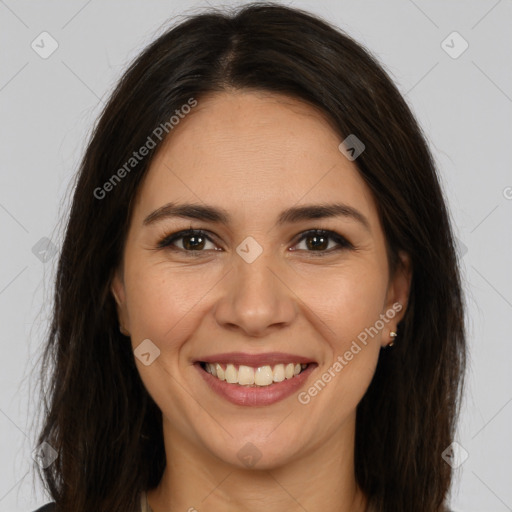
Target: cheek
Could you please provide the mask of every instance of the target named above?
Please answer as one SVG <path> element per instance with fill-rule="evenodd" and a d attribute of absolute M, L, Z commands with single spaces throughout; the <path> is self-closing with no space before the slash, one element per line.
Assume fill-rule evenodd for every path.
<path fill-rule="evenodd" d="M 198 271 L 192 267 L 185 267 L 175 268 L 166 262 L 153 264 L 134 261 L 131 267 L 127 267 L 126 278 L 126 283 L 131 334 L 134 345 L 147 338 L 153 340 L 161 349 L 170 350 L 179 345 L 178 341 L 189 335 L 192 329 L 191 324 L 196 321 L 202 300 L 218 279 L 213 278 L 212 273 L 208 274 Z"/>
<path fill-rule="evenodd" d="M 304 396 L 305 401 L 311 400 L 315 402 L 312 409 L 327 407 L 335 401 L 336 413 L 332 415 L 332 425 L 336 425 L 348 412 L 354 409 L 366 391 L 374 374 L 380 352 L 382 329 L 375 330 L 375 324 L 379 321 L 386 295 L 387 276 L 379 264 L 368 265 L 355 265 L 332 272 L 324 278 L 316 281 L 315 285 L 304 287 L 300 293 L 307 298 L 306 302 L 308 306 L 319 318 L 316 322 L 317 329 L 321 331 L 329 346 L 329 352 L 322 363 L 316 378 L 328 384 L 318 383 L 307 390 L 308 396 Z"/>
<path fill-rule="evenodd" d="M 297 280 L 294 290 L 298 290 L 297 294 L 304 302 L 322 321 L 324 325 L 322 332 L 329 341 L 333 349 L 337 351 L 342 350 L 363 331 L 373 325 L 379 319 L 386 297 L 387 277 L 379 264 L 361 261 L 356 264 L 348 265 L 344 268 L 328 269 L 302 280 Z"/>

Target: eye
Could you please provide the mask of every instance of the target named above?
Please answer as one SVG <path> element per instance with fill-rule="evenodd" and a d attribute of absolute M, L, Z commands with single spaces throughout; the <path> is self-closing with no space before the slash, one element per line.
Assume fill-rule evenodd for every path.
<path fill-rule="evenodd" d="M 317 229 L 312 229 L 302 234 L 296 247 L 304 241 L 304 245 L 305 249 L 299 247 L 299 250 L 305 250 L 308 252 L 331 253 L 335 251 L 346 249 L 353 249 L 354 247 L 348 240 L 336 232 L 332 231 Z M 333 241 L 334 245 L 330 245 L 329 241 Z"/>
<path fill-rule="evenodd" d="M 207 243 L 213 244 L 211 237 L 201 230 L 190 229 L 171 234 L 165 237 L 158 243 L 158 248 L 169 248 L 189 252 L 203 252 Z M 175 243 L 181 241 L 177 244 Z"/>

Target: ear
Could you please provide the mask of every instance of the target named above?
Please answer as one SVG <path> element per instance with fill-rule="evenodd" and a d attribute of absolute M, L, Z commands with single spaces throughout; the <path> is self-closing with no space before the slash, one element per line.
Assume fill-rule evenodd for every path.
<path fill-rule="evenodd" d="M 398 255 L 399 259 L 394 275 L 391 276 L 387 294 L 385 309 L 383 313 L 390 319 L 384 332 L 382 338 L 382 347 L 387 345 L 395 339 L 390 336 L 390 332 L 397 332 L 397 325 L 403 318 L 405 314 L 409 300 L 410 289 L 412 278 L 412 267 L 410 255 L 404 251 L 399 251 Z"/>
<path fill-rule="evenodd" d="M 116 306 L 120 330 L 124 335 L 129 336 L 130 334 L 129 317 L 126 302 L 126 295 L 124 282 L 121 269 L 117 269 L 115 272 L 111 282 L 110 290 L 116 302 Z"/>

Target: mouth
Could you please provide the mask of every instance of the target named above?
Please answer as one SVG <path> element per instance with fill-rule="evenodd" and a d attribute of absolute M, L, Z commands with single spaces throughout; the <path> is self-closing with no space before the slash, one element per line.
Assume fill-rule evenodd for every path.
<path fill-rule="evenodd" d="M 301 388 L 318 364 L 303 357 L 279 353 L 252 355 L 240 353 L 231 353 L 202 358 L 194 364 L 203 379 L 212 391 L 236 405 L 251 406 L 261 406 L 273 404 L 289 396 Z"/>

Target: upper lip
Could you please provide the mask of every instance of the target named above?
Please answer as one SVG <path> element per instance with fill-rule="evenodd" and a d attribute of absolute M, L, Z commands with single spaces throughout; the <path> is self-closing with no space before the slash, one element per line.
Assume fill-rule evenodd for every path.
<path fill-rule="evenodd" d="M 205 356 L 197 360 L 197 362 L 216 363 L 243 365 L 253 367 L 259 367 L 264 365 L 268 365 L 272 366 L 278 364 L 298 363 L 305 364 L 315 362 L 307 357 L 286 353 L 276 352 L 272 352 L 256 354 L 251 354 L 239 352 L 230 352 L 232 353 L 213 354 L 215 355 Z"/>

